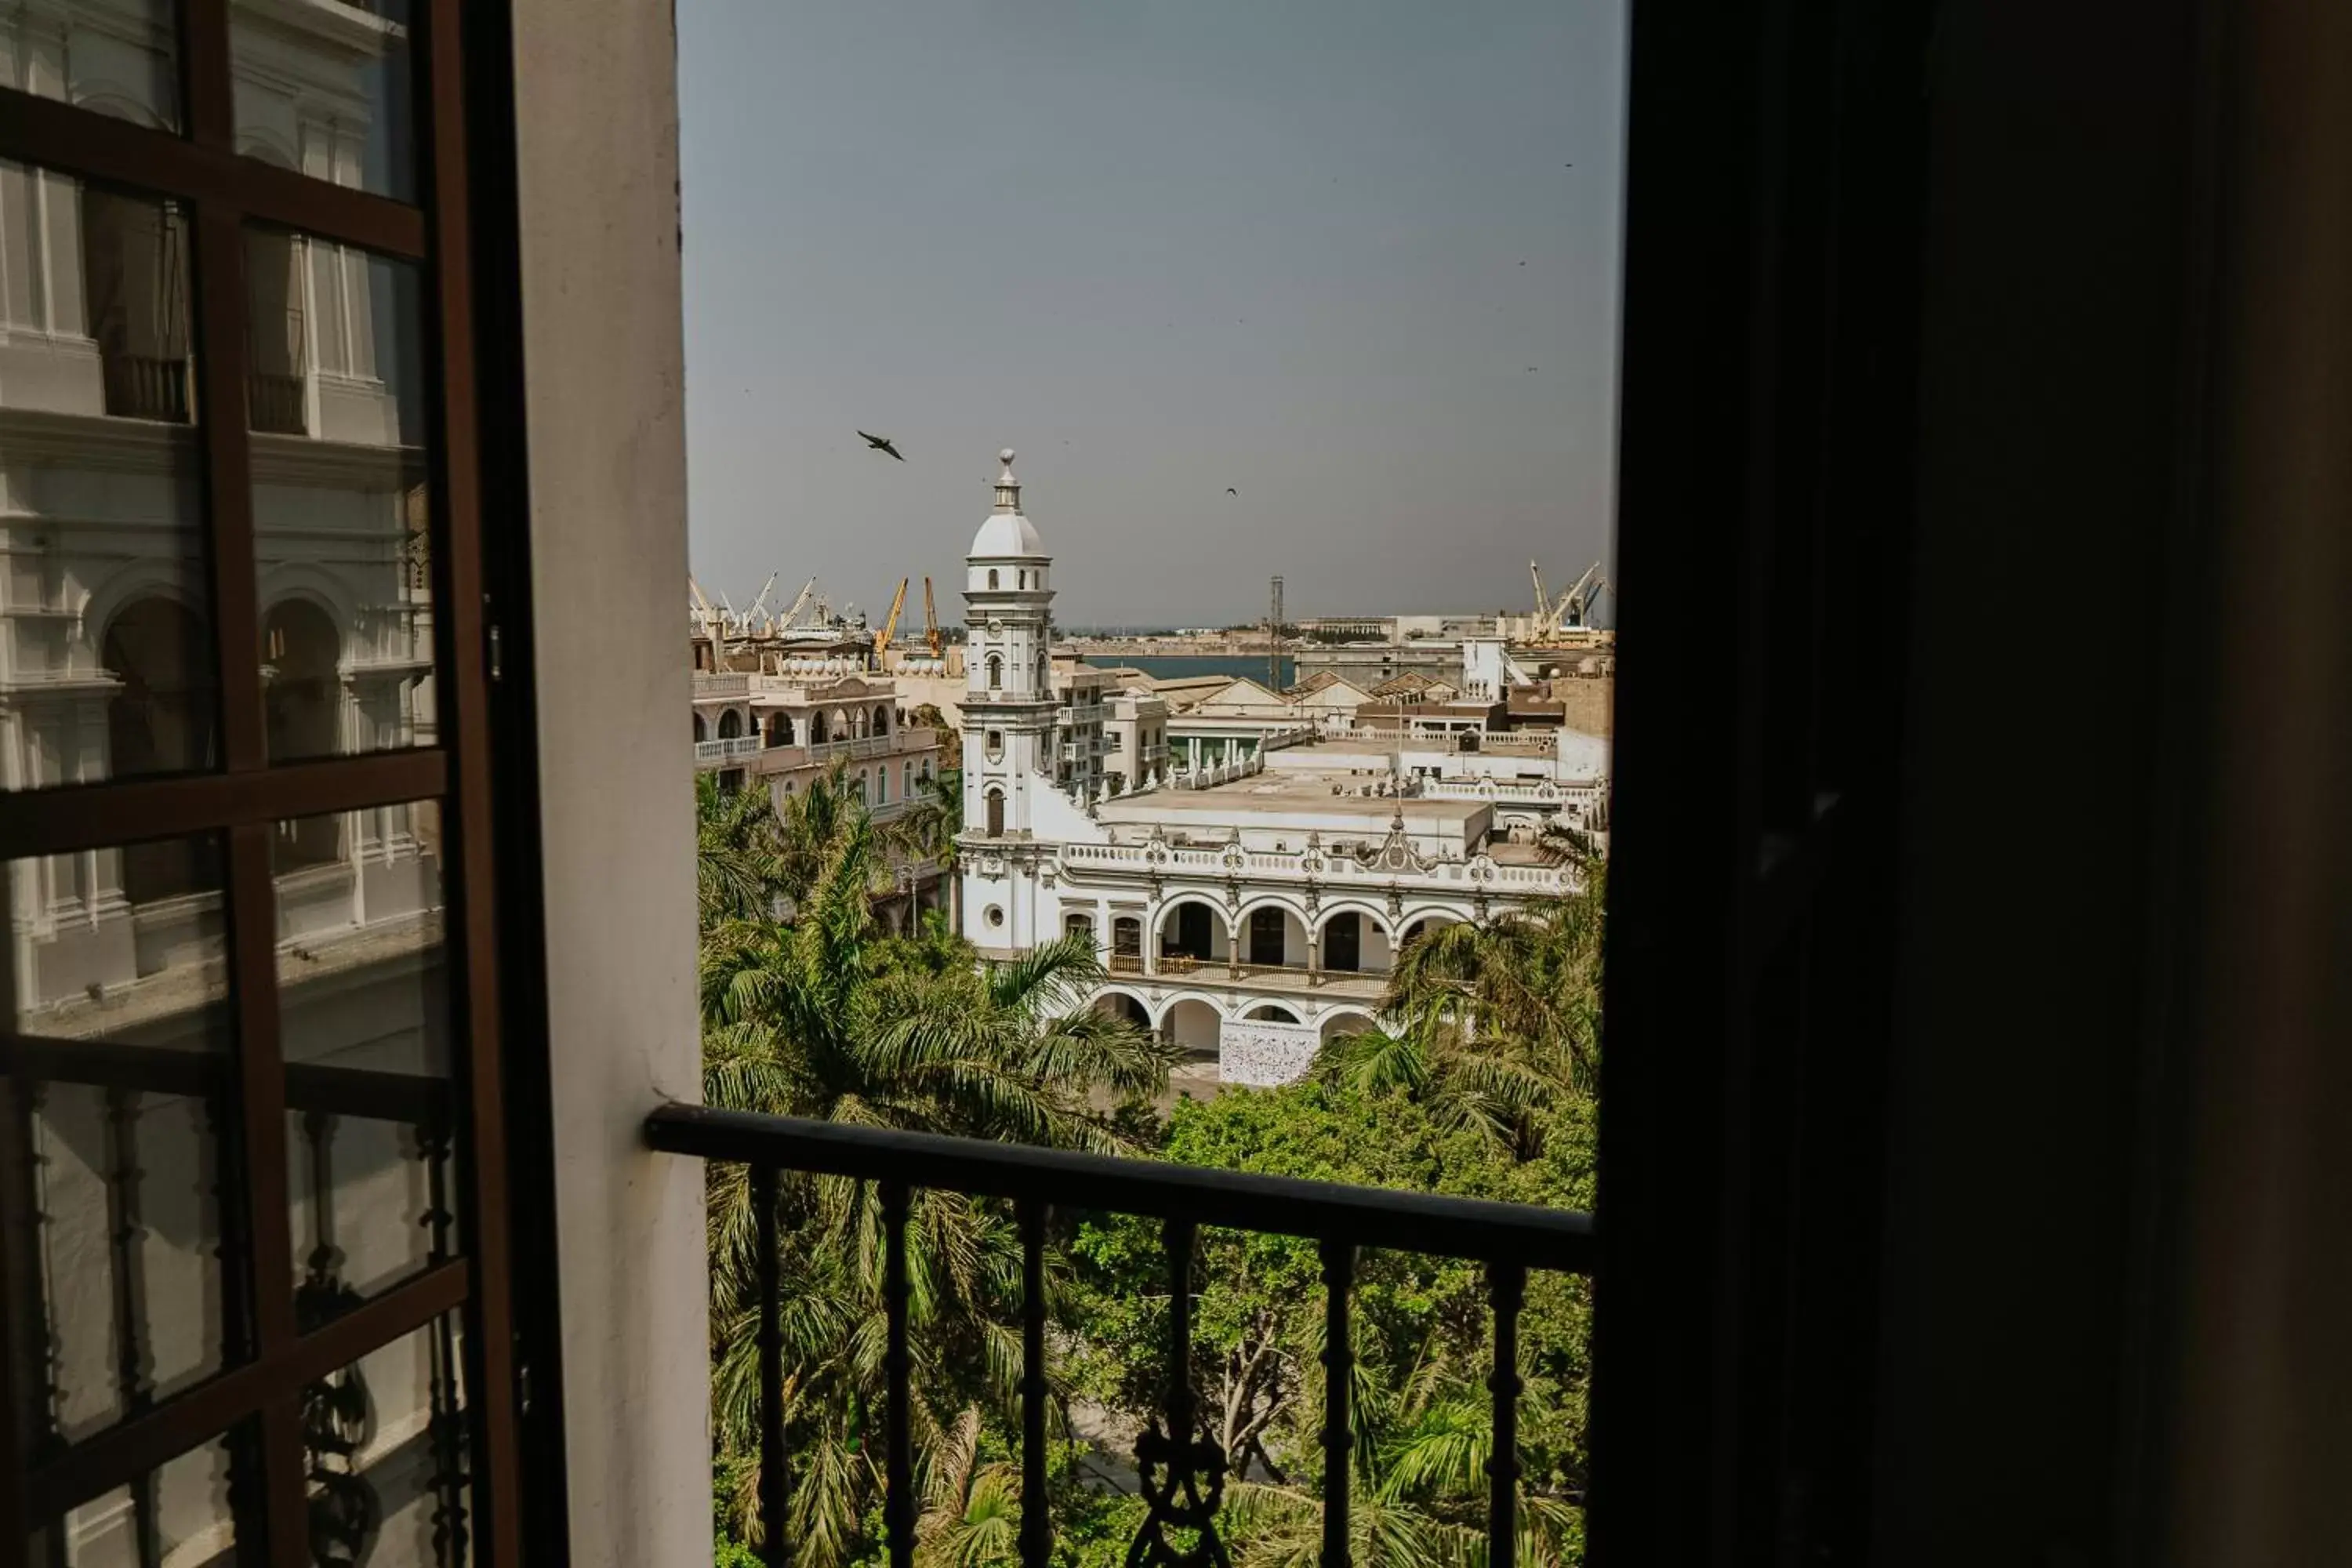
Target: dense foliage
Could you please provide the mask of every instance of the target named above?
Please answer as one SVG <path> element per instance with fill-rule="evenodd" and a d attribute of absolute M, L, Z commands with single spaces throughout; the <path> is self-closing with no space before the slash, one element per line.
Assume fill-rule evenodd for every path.
<path fill-rule="evenodd" d="M 1580 1208 L 1591 1206 L 1599 1006 L 1599 868 L 1583 893 L 1510 918 L 1441 929 L 1402 952 L 1379 1030 L 1335 1042 L 1299 1085 L 1167 1103 L 1172 1047 L 1083 1005 L 1101 972 L 1087 944 L 1056 942 L 1012 963 L 983 963 L 937 914 L 894 936 L 875 920 L 894 857 L 953 851 L 952 775 L 934 795 L 877 826 L 835 776 L 768 811 L 765 795 L 698 792 L 706 1093 L 713 1103 L 803 1116 L 1163 1158 L 1206 1165 Z M 1356 1561 L 1378 1568 L 1470 1568 L 1484 1558 L 1489 1326 L 1484 1277 L 1468 1264 L 1381 1251 L 1360 1260 L 1354 1317 Z M 1018 1562 L 1019 1246 L 1003 1206 L 951 1194 L 917 1194 L 909 1225 L 920 1559 L 948 1568 Z M 1213 1230 L 1202 1235 L 1192 1365 L 1203 1421 L 1232 1463 L 1224 1531 L 1240 1568 L 1310 1568 L 1319 1551 L 1322 1289 L 1315 1247 L 1295 1239 Z M 787 1417 L 795 1560 L 820 1568 L 882 1561 L 880 1216 L 876 1194 L 856 1184 L 802 1176 L 781 1193 Z M 1062 1214 L 1050 1258 L 1058 1427 L 1050 1488 L 1057 1559 L 1076 1568 L 1114 1568 L 1140 1521 L 1140 1504 L 1119 1490 L 1125 1436 L 1160 1408 L 1168 1291 L 1157 1226 L 1119 1216 Z M 1522 1321 L 1523 1561 L 1580 1562 L 1588 1298 L 1583 1281 L 1535 1275 Z M 715 1516 L 723 1562 L 764 1536 L 757 1504 L 754 1221 L 742 1170 L 714 1166 L 710 1178 Z"/>

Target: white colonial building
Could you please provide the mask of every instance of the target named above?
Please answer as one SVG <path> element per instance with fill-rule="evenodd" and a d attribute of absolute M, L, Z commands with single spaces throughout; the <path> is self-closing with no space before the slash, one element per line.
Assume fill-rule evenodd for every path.
<path fill-rule="evenodd" d="M 966 936 L 990 956 L 1010 956 L 1069 933 L 1090 937 L 1111 972 L 1095 1003 L 1145 1023 L 1202 1056 L 1214 1056 L 1227 1081 L 1279 1082 L 1299 1075 L 1323 1040 L 1374 1023 L 1396 952 L 1425 926 L 1484 918 L 1524 900 L 1567 890 L 1570 875 L 1504 827 L 1515 790 L 1490 777 L 1416 773 L 1398 748 L 1303 735 L 1190 765 L 1171 760 L 1157 787 L 1106 789 L 1101 770 L 1073 767 L 1080 745 L 1091 755 L 1102 717 L 1088 705 L 1073 708 L 1056 692 L 1051 646 L 1052 560 L 1025 514 L 1008 450 L 992 510 L 971 544 L 966 588 L 970 637 L 964 712 L 963 921 Z M 1129 717 L 1114 699 L 1114 725 L 1164 723 L 1146 707 Z M 1549 776 L 1527 791 L 1560 793 Z"/>

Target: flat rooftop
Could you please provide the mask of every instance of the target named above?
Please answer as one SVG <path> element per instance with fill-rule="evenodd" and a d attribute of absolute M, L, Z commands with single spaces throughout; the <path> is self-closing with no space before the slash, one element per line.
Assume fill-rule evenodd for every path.
<path fill-rule="evenodd" d="M 1097 806 L 1098 819 L 1110 824 L 1164 821 L 1173 815 L 1217 822 L 1235 821 L 1253 813 L 1312 813 L 1341 819 L 1352 829 L 1361 826 L 1384 831 L 1400 810 L 1412 826 L 1425 831 L 1442 824 L 1459 828 L 1488 807 L 1480 801 L 1356 794 L 1372 776 L 1341 770 L 1285 769 L 1255 774 L 1205 789 L 1160 788 L 1140 795 L 1113 798 Z M 1346 793 L 1333 794 L 1335 784 Z"/>

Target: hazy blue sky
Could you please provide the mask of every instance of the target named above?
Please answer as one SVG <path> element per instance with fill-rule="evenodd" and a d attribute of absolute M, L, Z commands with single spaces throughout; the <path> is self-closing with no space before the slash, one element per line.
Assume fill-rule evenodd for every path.
<path fill-rule="evenodd" d="M 741 604 L 772 569 L 787 594 L 810 574 L 878 616 L 900 575 L 954 583 L 1003 445 L 1018 447 L 1027 510 L 1055 557 L 1062 622 L 1193 623 L 1262 616 L 1268 574 L 1284 574 L 1290 614 L 1527 608 L 1531 554 L 1558 586 L 1606 550 L 1613 461 L 1624 37 L 1620 0 L 688 0 L 679 5 L 692 558 L 703 584 Z M 906 464 L 863 448 L 858 427 L 896 437 Z"/>

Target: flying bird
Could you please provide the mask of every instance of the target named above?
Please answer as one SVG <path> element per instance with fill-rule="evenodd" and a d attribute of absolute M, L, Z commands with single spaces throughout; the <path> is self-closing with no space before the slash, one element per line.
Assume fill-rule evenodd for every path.
<path fill-rule="evenodd" d="M 1228 487 L 1226 492 L 1229 495 L 1233 495 L 1237 497 L 1237 489 L 1233 487 Z"/>
<path fill-rule="evenodd" d="M 906 460 L 889 437 L 873 435 L 860 430 L 856 432 L 870 448 L 883 452 L 902 462 Z"/>

